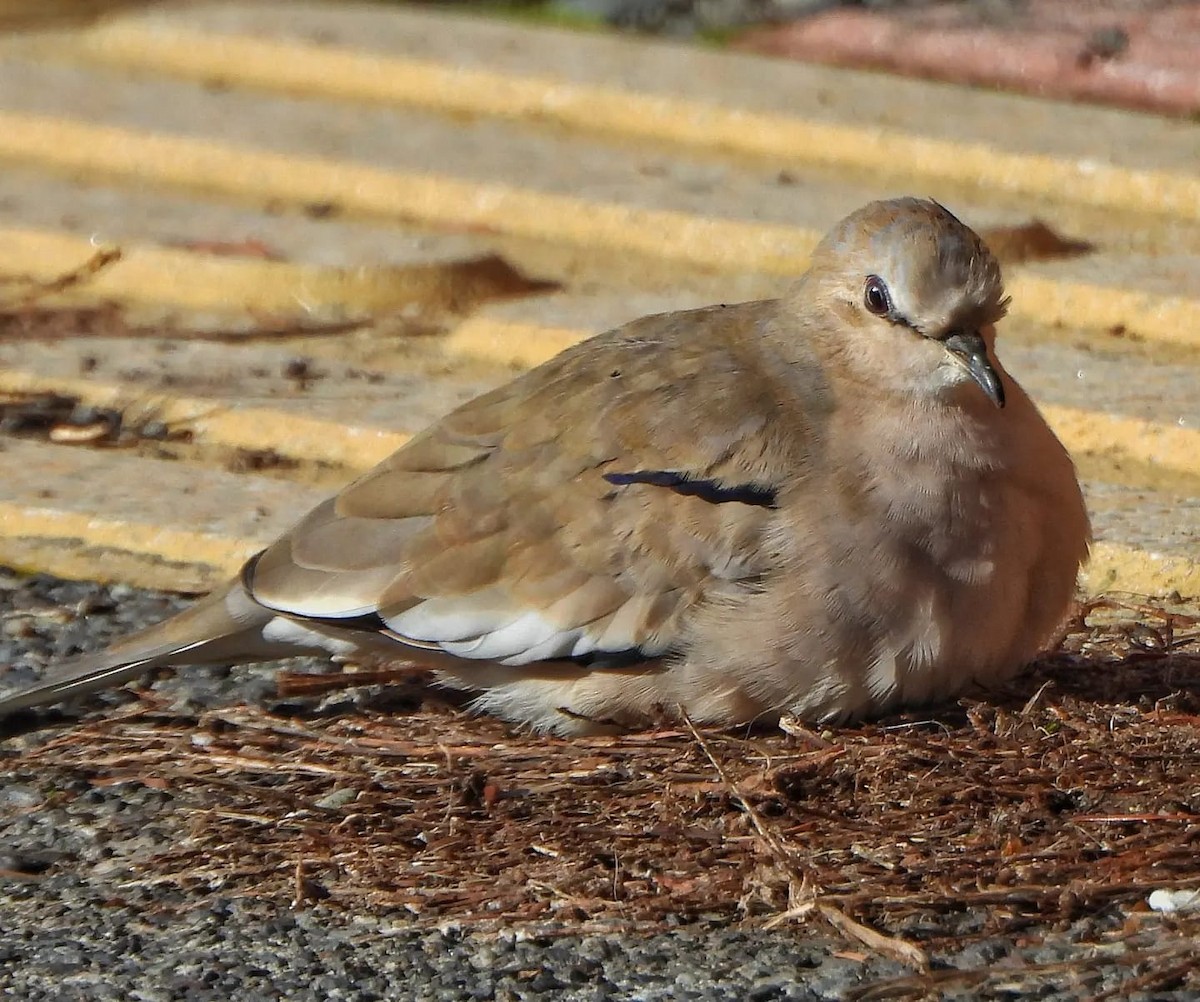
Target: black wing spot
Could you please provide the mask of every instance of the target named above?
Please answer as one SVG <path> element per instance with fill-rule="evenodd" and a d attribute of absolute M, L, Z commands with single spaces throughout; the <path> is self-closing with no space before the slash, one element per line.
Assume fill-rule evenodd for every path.
<path fill-rule="evenodd" d="M 698 497 L 710 503 L 737 503 L 770 508 L 776 508 L 776 489 L 756 484 L 743 484 L 725 487 L 711 480 L 692 478 L 676 471 L 636 471 L 625 473 L 604 473 L 603 478 L 615 486 L 638 484 L 667 488 L 681 495 Z"/>
<path fill-rule="evenodd" d="M 248 595 L 252 598 L 254 597 L 254 576 L 258 563 L 267 550 L 264 548 L 253 555 L 246 561 L 240 571 L 239 577 L 242 585 Z"/>
<path fill-rule="evenodd" d="M 586 667 L 602 670 L 616 670 L 633 666 L 646 661 L 646 655 L 640 648 L 628 648 L 620 651 L 596 651 L 586 654 L 565 659 Z"/>
<path fill-rule="evenodd" d="M 392 634 L 391 629 L 383 618 L 377 613 L 368 613 L 354 616 L 341 617 L 331 616 L 316 616 L 306 615 L 302 617 L 297 617 L 298 621 L 304 624 L 315 624 L 328 626 L 347 631 L 377 634 Z"/>

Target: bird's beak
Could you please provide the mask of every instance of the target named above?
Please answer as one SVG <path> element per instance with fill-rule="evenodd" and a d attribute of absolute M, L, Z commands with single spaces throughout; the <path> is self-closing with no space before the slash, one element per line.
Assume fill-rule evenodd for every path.
<path fill-rule="evenodd" d="M 982 336 L 976 331 L 954 331 L 941 342 L 955 360 L 962 365 L 991 401 L 999 408 L 1003 408 L 1005 404 L 1005 395 L 1003 386 L 999 376 L 988 357 L 986 344 Z"/>

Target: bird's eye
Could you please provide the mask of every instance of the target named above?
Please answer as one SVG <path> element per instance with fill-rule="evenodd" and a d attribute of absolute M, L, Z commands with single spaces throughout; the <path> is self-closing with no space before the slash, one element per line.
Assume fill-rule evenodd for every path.
<path fill-rule="evenodd" d="M 879 316 L 885 316 L 891 312 L 892 305 L 886 285 L 879 277 L 872 275 L 867 278 L 864 293 L 864 305 L 872 313 Z"/>

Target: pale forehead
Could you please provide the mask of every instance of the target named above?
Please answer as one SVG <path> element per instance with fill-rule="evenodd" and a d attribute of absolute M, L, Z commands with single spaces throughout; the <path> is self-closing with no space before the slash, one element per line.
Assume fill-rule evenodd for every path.
<path fill-rule="evenodd" d="M 955 301 L 962 307 L 996 310 L 1003 294 L 999 265 L 976 233 L 935 202 L 910 198 L 873 203 L 846 218 L 831 231 L 819 250 L 827 265 L 849 269 L 853 277 L 860 272 L 877 273 L 889 283 L 893 293 L 911 305 L 940 311 L 951 309 Z"/>

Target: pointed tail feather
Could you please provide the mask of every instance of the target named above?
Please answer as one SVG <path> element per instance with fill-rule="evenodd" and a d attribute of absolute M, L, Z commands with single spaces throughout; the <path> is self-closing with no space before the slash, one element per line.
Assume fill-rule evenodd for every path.
<path fill-rule="evenodd" d="M 46 705 L 119 685 L 156 667 L 212 664 L 224 662 L 237 663 L 302 653 L 291 647 L 285 649 L 263 637 L 263 629 L 275 616 L 252 599 L 237 581 L 224 590 L 213 593 L 172 618 L 123 639 L 106 650 L 67 660 L 45 679 L 0 697 L 0 719 L 24 708 Z"/>

